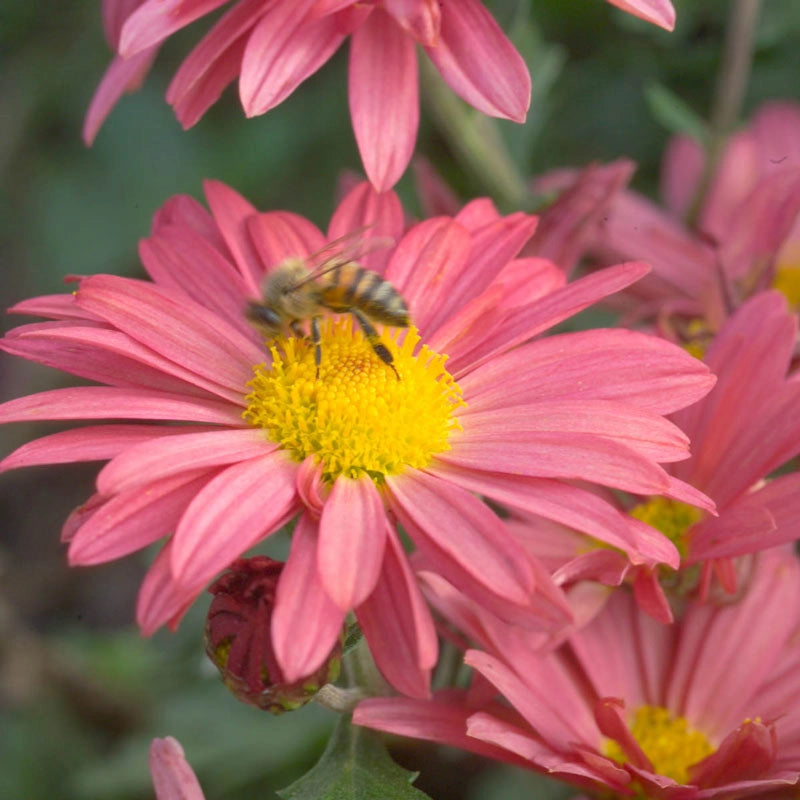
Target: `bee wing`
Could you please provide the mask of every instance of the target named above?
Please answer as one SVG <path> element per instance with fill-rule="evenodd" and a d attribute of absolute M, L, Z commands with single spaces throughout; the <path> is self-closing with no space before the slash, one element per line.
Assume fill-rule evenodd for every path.
<path fill-rule="evenodd" d="M 395 241 L 390 237 L 375 237 L 365 238 L 362 234 L 372 226 L 364 226 L 330 242 L 322 248 L 304 259 L 311 269 L 310 273 L 291 286 L 289 291 L 293 291 L 307 283 L 314 281 L 323 275 L 337 268 L 343 264 L 351 262 L 371 252 L 392 246 Z M 310 267 L 314 262 L 318 262 L 315 267 Z"/>

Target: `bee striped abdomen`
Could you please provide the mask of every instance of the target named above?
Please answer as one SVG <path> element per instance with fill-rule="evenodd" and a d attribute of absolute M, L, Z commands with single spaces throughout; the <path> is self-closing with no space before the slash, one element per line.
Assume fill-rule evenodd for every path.
<path fill-rule="evenodd" d="M 398 327 L 407 327 L 410 323 L 408 310 L 402 297 L 391 284 L 376 273 L 352 262 L 348 262 L 331 271 L 328 282 L 322 289 L 321 304 L 333 311 L 342 313 L 356 309 L 363 311 L 367 316 L 379 322 Z"/>

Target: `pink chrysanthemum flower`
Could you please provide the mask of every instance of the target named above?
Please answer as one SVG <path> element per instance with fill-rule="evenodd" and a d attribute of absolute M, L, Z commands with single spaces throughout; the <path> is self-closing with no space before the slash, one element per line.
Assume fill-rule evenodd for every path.
<path fill-rule="evenodd" d="M 490 746 L 506 752 L 500 758 L 526 761 L 528 766 L 604 797 L 640 797 L 652 800 L 764 797 L 772 790 L 796 785 L 800 776 L 800 641 L 796 610 L 800 601 L 800 568 L 792 551 L 765 551 L 759 557 L 746 593 L 737 603 L 719 606 L 690 603 L 679 623 L 664 627 L 640 611 L 630 593 L 616 591 L 599 615 L 554 653 L 544 654 L 501 643 L 494 652 L 468 651 L 466 661 L 480 676 L 471 694 L 448 691 L 429 701 L 387 698 L 364 701 L 355 711 L 354 722 L 403 735 L 443 741 L 490 755 Z M 487 682 L 502 693 L 514 710 L 489 710 Z"/>
<path fill-rule="evenodd" d="M 800 453 L 800 419 L 794 410 L 800 406 L 800 380 L 788 373 L 797 337 L 797 318 L 787 310 L 784 296 L 773 290 L 750 299 L 732 316 L 712 342 L 704 361 L 717 377 L 717 384 L 703 400 L 671 417 L 692 441 L 692 457 L 668 466 L 670 473 L 714 499 L 717 514 L 712 516 L 695 507 L 663 497 L 652 498 L 631 508 L 632 516 L 661 530 L 677 547 L 681 556 L 679 572 L 645 565 L 633 566 L 624 554 L 591 544 L 584 534 L 557 528 L 550 522 L 531 519 L 512 520 L 509 524 L 516 537 L 552 571 L 557 584 L 564 586 L 591 579 L 613 585 L 632 579 L 636 596 L 643 608 L 664 623 L 672 619 L 669 597 L 681 603 L 680 596 L 698 589 L 701 597 L 707 596 L 714 575 L 727 595 L 736 593 L 740 579 L 736 571 L 747 572 L 748 562 L 736 558 L 796 540 L 800 518 L 800 474 L 792 472 L 770 479 L 771 474 Z M 583 593 L 583 601 L 604 601 L 602 592 Z"/>
<path fill-rule="evenodd" d="M 96 494 L 68 520 L 64 533 L 72 565 L 113 560 L 168 536 L 142 586 L 136 615 L 145 633 L 176 620 L 210 580 L 238 556 L 301 512 L 278 588 L 272 623 L 273 647 L 287 682 L 314 671 L 330 651 L 349 609 L 353 608 L 382 671 L 400 691 L 423 695 L 436 654 L 436 633 L 394 526 L 398 520 L 431 568 L 501 618 L 529 627 L 557 627 L 570 613 L 547 575 L 474 492 L 571 524 L 624 550 L 641 563 L 677 563 L 675 546 L 651 528 L 626 524 L 624 516 L 571 481 L 584 480 L 633 492 L 696 500 L 698 493 L 670 477 L 659 464 L 687 457 L 688 439 L 663 417 L 705 395 L 714 380 L 705 366 L 669 342 L 628 331 L 597 330 L 523 342 L 644 275 L 646 266 L 626 263 L 565 286 L 562 272 L 545 260 L 514 258 L 535 227 L 536 218 L 520 213 L 501 218 L 487 200 L 475 201 L 454 218 L 429 219 L 403 232 L 403 212 L 394 193 L 377 195 L 366 182 L 350 192 L 333 216 L 327 238 L 309 221 L 288 212 L 261 213 L 223 184 L 208 182 L 205 191 L 211 213 L 188 197 L 175 197 L 156 215 L 153 234 L 141 244 L 141 258 L 153 282 L 102 275 L 83 278 L 74 294 L 21 302 L 14 310 L 56 319 L 11 330 L 3 349 L 107 385 L 48 391 L 0 405 L 0 422 L 39 419 L 128 419 L 140 423 L 84 427 L 36 440 L 7 457 L 0 467 L 112 459 L 99 475 Z M 377 356 L 348 315 L 322 324 L 322 362 L 316 374 L 314 347 L 305 339 L 279 336 L 268 350 L 242 314 L 248 298 L 258 297 L 265 274 L 289 257 L 303 257 L 364 226 L 399 243 L 363 260 L 403 293 L 416 328 L 382 335 L 400 379 Z"/>
<path fill-rule="evenodd" d="M 239 93 L 247 116 L 261 115 L 285 100 L 297 86 L 321 67 L 350 35 L 349 95 L 352 123 L 366 174 L 378 191 L 390 189 L 404 172 L 414 149 L 419 115 L 416 45 L 421 45 L 446 82 L 462 98 L 484 114 L 523 122 L 530 102 L 530 78 L 525 62 L 479 0 L 369 0 L 239 0 L 218 20 L 179 68 L 166 94 L 184 128 L 192 126 L 219 97 L 225 87 L 239 76 Z M 117 53 L 93 98 L 84 125 L 84 140 L 91 142 L 108 113 L 125 91 L 138 88 L 161 43 L 176 31 L 225 4 L 228 0 L 103 0 L 106 38 Z M 675 13 L 668 0 L 611 0 L 620 8 L 671 30 Z"/>
<path fill-rule="evenodd" d="M 693 338 L 700 322 L 703 330 L 717 331 L 729 314 L 752 294 L 772 286 L 781 290 L 796 308 L 800 305 L 800 104 L 776 101 L 762 107 L 747 128 L 731 137 L 710 176 L 707 155 L 698 143 L 685 135 L 673 138 L 663 161 L 662 182 L 663 208 L 630 190 L 618 194 L 594 245 L 604 264 L 639 257 L 652 265 L 653 272 L 624 295 L 624 308 L 635 318 L 657 318 L 665 330 L 685 340 Z M 563 184 L 564 174 L 545 179 L 544 183 Z"/>
<path fill-rule="evenodd" d="M 492 116 L 523 122 L 530 102 L 530 78 L 525 62 L 479 0 L 427 0 L 362 2 L 358 0 L 240 0 L 228 9 L 185 60 L 168 88 L 167 98 L 184 128 L 195 124 L 231 81 L 239 77 L 240 100 L 248 117 L 262 114 L 284 101 L 303 81 L 319 69 L 350 35 L 349 96 L 353 127 L 367 176 L 379 191 L 391 188 L 404 172 L 414 149 L 419 115 L 416 45 L 421 45 L 451 88 L 474 107 Z M 107 113 L 126 88 L 135 88 L 159 46 L 172 33 L 225 4 L 228 0 L 151 0 L 124 2 L 105 2 L 107 36 L 118 51 L 91 104 L 84 128 L 84 138 L 91 142 Z"/>
<path fill-rule="evenodd" d="M 195 775 L 185 756 L 183 749 L 180 744 L 175 738 L 169 736 L 162 739 L 157 738 L 152 741 L 150 749 L 150 769 L 156 796 L 156 800 L 205 800 L 205 796 Z"/>

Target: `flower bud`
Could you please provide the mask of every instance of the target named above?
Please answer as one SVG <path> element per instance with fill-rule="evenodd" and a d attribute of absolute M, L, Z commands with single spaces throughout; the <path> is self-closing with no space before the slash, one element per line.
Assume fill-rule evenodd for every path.
<path fill-rule="evenodd" d="M 312 674 L 292 683 L 286 683 L 274 653 L 271 638 L 271 620 L 279 577 L 284 565 L 265 556 L 239 559 L 208 589 L 214 596 L 208 612 L 205 630 L 206 651 L 219 670 L 226 686 L 239 700 L 277 714 L 305 705 L 324 685 L 338 678 L 341 659 L 341 641 L 337 644 L 324 664 Z"/>

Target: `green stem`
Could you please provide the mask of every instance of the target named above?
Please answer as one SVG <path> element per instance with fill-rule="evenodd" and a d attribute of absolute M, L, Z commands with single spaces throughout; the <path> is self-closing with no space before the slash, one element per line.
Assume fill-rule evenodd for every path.
<path fill-rule="evenodd" d="M 710 122 L 711 133 L 714 140 L 724 139 L 735 124 L 739 116 L 751 69 L 754 37 L 759 14 L 760 0 L 734 0 L 727 28 L 720 69 L 717 80 Z"/>
<path fill-rule="evenodd" d="M 707 154 L 705 170 L 688 215 L 689 224 L 695 224 L 710 184 L 730 133 L 738 120 L 749 79 L 752 64 L 753 46 L 760 8 L 760 0 L 733 0 L 724 42 L 721 63 L 715 87 L 708 129 Z"/>

